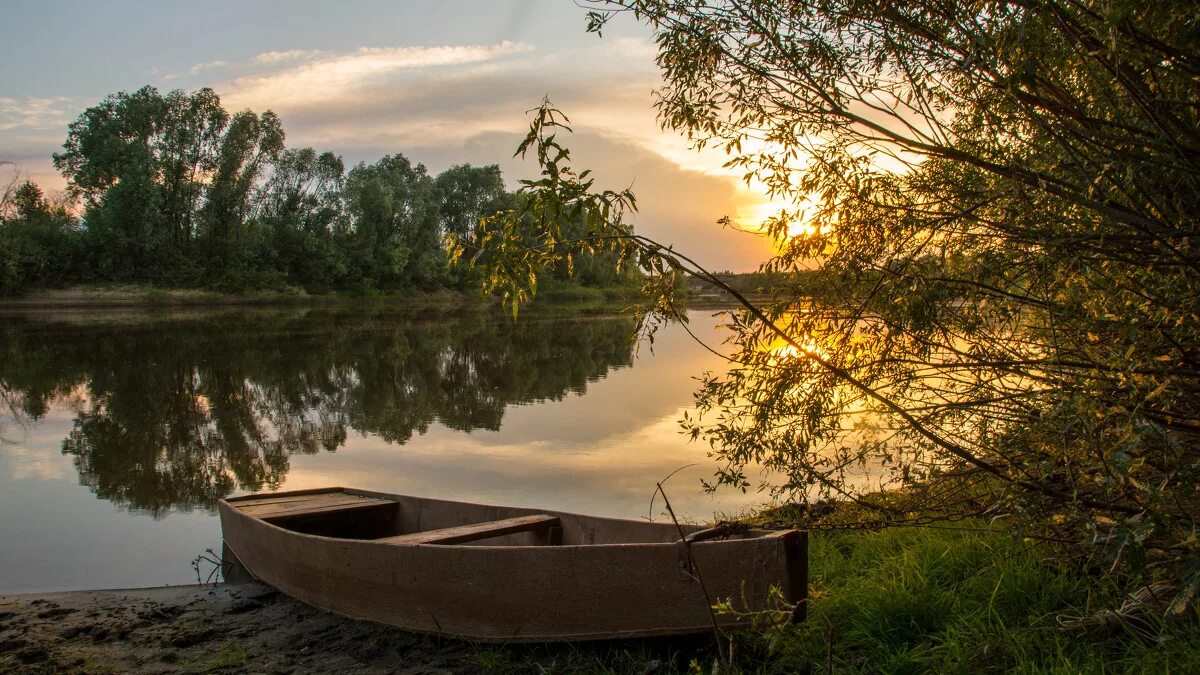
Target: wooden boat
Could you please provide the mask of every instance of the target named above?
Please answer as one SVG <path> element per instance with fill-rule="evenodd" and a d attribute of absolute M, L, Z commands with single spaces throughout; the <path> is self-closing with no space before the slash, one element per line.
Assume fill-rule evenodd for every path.
<path fill-rule="evenodd" d="M 732 599 L 736 608 L 755 610 L 767 608 L 770 588 L 776 586 L 783 600 L 796 606 L 792 620 L 803 618 L 807 585 L 806 532 L 684 527 L 685 540 L 674 525 L 429 499 L 342 488 L 330 488 L 236 497 L 218 502 L 226 549 L 253 577 L 307 603 L 336 614 L 394 625 L 408 630 L 452 635 L 489 642 L 567 641 L 686 634 L 713 630 L 710 602 Z M 717 613 L 715 621 L 723 627 L 735 626 L 746 619 Z"/>

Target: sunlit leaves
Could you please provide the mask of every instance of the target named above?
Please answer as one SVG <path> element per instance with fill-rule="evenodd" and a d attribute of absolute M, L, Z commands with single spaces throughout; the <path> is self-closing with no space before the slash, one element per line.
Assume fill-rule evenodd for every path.
<path fill-rule="evenodd" d="M 981 510 L 1012 524 L 1016 531 L 1101 546 L 1110 563 L 1195 557 L 1200 425 L 1198 195 L 1200 191 L 1200 58 L 1194 2 L 879 3 L 866 0 L 814 0 L 810 2 L 617 0 L 597 3 L 588 27 L 595 32 L 618 10 L 627 10 L 654 30 L 665 84 L 656 94 L 660 122 L 701 146 L 719 147 L 730 155 L 727 166 L 804 214 L 813 236 L 788 237 L 791 218 L 786 213 L 763 224 L 782 246 L 762 269 L 795 279 L 730 321 L 739 363 L 726 377 L 704 379 L 698 397 L 704 423 L 689 420 L 689 432 L 712 442 L 723 482 L 745 489 L 747 466 L 767 466 L 798 496 L 862 499 L 880 488 L 924 489 L 931 479 L 958 486 L 912 505 L 949 518 Z M 771 352 L 785 335 L 795 346 L 814 341 L 830 356 L 780 360 Z"/>
<path fill-rule="evenodd" d="M 614 253 L 616 265 L 620 266 L 635 258 L 639 246 L 630 227 L 622 222 L 624 215 L 636 209 L 636 200 L 631 191 L 593 190 L 594 180 L 588 170 L 577 172 L 570 165 L 570 151 L 557 140 L 557 134 L 571 132 L 568 118 L 546 99 L 534 112 L 529 130 L 515 154 L 524 157 L 532 151 L 540 167 L 540 178 L 521 181 L 516 206 L 481 218 L 473 242 L 461 235 L 452 236 L 449 241 L 453 257 L 460 258 L 470 247 L 477 252 L 469 263 L 483 272 L 483 287 L 486 292 L 499 293 L 515 317 L 521 304 L 530 300 L 537 293 L 538 276 L 561 264 L 573 275 L 578 254 Z"/>

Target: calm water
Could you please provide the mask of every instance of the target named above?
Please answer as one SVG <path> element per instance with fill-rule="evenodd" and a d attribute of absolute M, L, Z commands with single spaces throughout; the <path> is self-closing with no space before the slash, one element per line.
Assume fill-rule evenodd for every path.
<path fill-rule="evenodd" d="M 691 405 L 695 375 L 723 368 L 722 361 L 693 342 L 677 324 L 660 329 L 652 351 L 632 344 L 633 320 L 619 315 L 561 316 L 528 311 L 515 325 L 503 315 L 416 316 L 384 311 L 267 310 L 202 312 L 154 318 L 135 313 L 0 316 L 0 542 L 0 592 L 194 583 L 190 561 L 206 548 L 219 548 L 221 534 L 213 503 L 223 496 L 255 491 L 342 485 L 418 495 L 637 518 L 646 516 L 655 481 L 683 464 L 700 464 L 677 474 L 669 484 L 673 507 L 699 521 L 761 501 L 761 496 L 724 493 L 714 499 L 700 489 L 699 480 L 713 471 L 704 446 L 687 443 L 676 422 Z M 710 311 L 690 314 L 693 331 L 720 341 Z"/>

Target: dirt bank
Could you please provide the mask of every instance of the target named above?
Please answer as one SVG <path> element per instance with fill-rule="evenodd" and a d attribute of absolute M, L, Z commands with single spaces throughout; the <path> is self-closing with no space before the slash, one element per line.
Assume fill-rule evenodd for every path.
<path fill-rule="evenodd" d="M 303 673 L 315 672 L 362 673 L 441 673 L 480 672 L 479 648 L 468 642 L 415 635 L 383 626 L 348 620 L 309 607 L 254 582 L 215 586 L 188 586 L 147 589 L 0 596 L 0 672 L 135 673 L 218 672 Z"/>
<path fill-rule="evenodd" d="M 381 292 L 365 296 L 341 294 L 309 295 L 299 290 L 286 292 L 267 290 L 242 293 L 226 293 L 197 289 L 160 288 L 138 285 L 87 285 L 61 289 L 39 289 L 20 296 L 0 298 L 0 310 L 42 309 L 149 308 L 278 306 L 392 306 L 418 309 L 433 308 L 451 308 L 483 302 L 474 297 L 452 290 Z"/>

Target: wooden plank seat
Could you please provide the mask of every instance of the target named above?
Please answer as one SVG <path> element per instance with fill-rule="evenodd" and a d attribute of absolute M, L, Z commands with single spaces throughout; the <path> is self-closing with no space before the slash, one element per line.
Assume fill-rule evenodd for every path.
<path fill-rule="evenodd" d="M 387 507 L 395 508 L 398 502 L 394 500 L 363 496 L 339 492 L 304 495 L 298 497 L 273 499 L 267 498 L 259 500 L 235 502 L 233 506 L 248 515 L 268 521 L 288 520 L 313 516 L 320 516 Z"/>
<path fill-rule="evenodd" d="M 462 543 L 533 530 L 549 529 L 551 544 L 557 543 L 553 528 L 560 528 L 560 521 L 558 517 L 545 514 L 532 515 L 418 532 L 382 538 L 375 541 L 393 544 L 437 544 L 442 545 Z"/>

